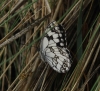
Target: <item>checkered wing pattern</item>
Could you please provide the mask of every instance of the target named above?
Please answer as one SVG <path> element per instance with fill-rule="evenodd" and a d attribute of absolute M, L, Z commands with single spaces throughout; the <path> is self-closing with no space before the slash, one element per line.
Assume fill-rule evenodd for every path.
<path fill-rule="evenodd" d="M 42 60 L 46 62 L 56 71 L 60 73 L 64 73 L 68 71 L 69 70 L 71 66 L 71 62 L 70 53 L 68 49 L 67 49 L 66 34 L 66 33 L 63 27 L 59 24 L 58 24 L 54 21 L 50 23 L 47 27 L 45 31 L 46 35 L 41 39 L 40 48 L 40 53 Z"/>

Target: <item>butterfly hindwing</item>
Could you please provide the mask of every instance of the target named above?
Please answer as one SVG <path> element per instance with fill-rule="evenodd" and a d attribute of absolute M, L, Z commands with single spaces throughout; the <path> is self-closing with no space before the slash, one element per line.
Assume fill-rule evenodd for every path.
<path fill-rule="evenodd" d="M 59 24 L 58 25 L 55 21 L 51 23 L 47 26 L 45 33 L 47 34 L 41 39 L 40 48 L 40 53 L 42 60 L 43 60 L 49 64 L 54 70 L 60 73 L 64 73 L 69 70 L 71 66 L 70 55 L 69 50 L 67 48 L 66 38 L 66 34 L 63 27 Z"/>

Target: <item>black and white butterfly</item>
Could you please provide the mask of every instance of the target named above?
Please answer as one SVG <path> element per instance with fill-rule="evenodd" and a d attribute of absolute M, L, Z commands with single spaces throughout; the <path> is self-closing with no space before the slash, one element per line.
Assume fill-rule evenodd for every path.
<path fill-rule="evenodd" d="M 67 49 L 66 34 L 66 33 L 63 27 L 59 24 L 56 24 L 58 23 L 54 21 L 50 23 L 47 27 L 45 31 L 46 35 L 41 39 L 40 46 L 40 51 L 41 59 L 46 62 L 56 71 L 60 73 L 64 73 L 68 71 L 69 71 L 69 70 L 71 66 L 71 62 L 70 53 L 68 49 Z"/>

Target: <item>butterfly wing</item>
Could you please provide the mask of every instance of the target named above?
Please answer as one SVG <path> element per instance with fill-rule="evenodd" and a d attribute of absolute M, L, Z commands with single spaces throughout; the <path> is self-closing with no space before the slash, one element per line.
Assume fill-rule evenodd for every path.
<path fill-rule="evenodd" d="M 53 47 L 47 47 L 45 50 L 45 59 L 54 70 L 60 73 L 64 73 L 70 69 L 71 64 L 69 58 L 69 56 L 65 50 L 61 49 L 62 48 L 55 46 L 56 47 L 51 46 Z"/>
<path fill-rule="evenodd" d="M 43 60 L 49 64 L 54 70 L 60 73 L 64 73 L 70 69 L 71 63 L 69 53 L 69 51 L 66 46 L 67 45 L 66 42 L 66 34 L 62 26 L 59 25 L 55 22 L 51 22 L 53 23 L 50 23 L 46 30 L 47 34 L 42 38 L 40 45 L 40 53 L 42 60 Z M 47 31 L 49 30 L 48 29 L 51 31 L 47 32 Z"/>
<path fill-rule="evenodd" d="M 55 42 L 56 46 L 63 48 L 67 48 L 66 35 L 66 33 L 63 27 L 59 24 L 58 24 L 54 21 L 47 26 L 49 27 L 47 27 L 45 32 L 47 32 L 46 36 L 48 39 L 50 45 L 51 43 L 52 40 Z M 46 31 L 51 30 L 48 32 Z"/>

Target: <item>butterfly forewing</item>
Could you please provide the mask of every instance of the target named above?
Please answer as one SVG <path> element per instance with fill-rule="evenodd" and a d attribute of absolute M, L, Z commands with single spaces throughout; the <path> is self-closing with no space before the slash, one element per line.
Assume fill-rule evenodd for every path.
<path fill-rule="evenodd" d="M 58 24 L 54 21 L 55 22 L 51 22 L 47 27 L 45 31 L 46 35 L 41 39 L 40 48 L 40 53 L 42 60 L 43 60 L 49 64 L 54 70 L 60 73 L 64 73 L 70 69 L 71 65 L 70 54 L 68 49 L 67 48 L 66 37 L 66 33 L 63 27 L 59 24 Z"/>

